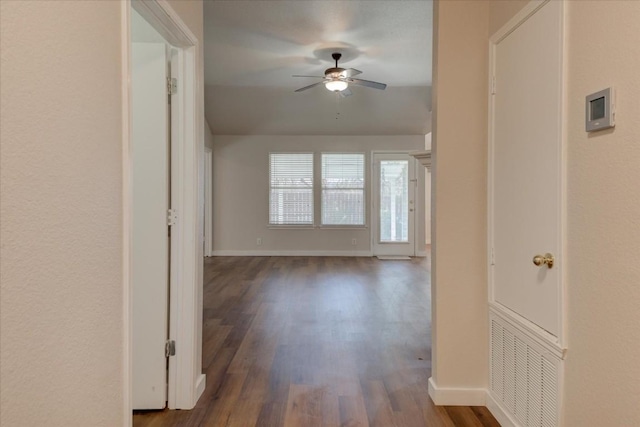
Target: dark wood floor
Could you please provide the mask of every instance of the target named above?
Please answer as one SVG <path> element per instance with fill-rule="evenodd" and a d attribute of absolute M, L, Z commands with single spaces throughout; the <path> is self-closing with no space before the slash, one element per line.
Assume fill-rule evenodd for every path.
<path fill-rule="evenodd" d="M 169 411 L 143 412 L 134 414 L 134 426 L 273 426 L 380 427 L 500 426 L 484 407 L 435 407 L 427 394 L 427 381 L 430 375 L 430 296 L 428 260 L 423 258 L 409 261 L 381 261 L 374 258 L 290 257 L 216 257 L 207 259 L 205 267 L 203 364 L 207 377 L 207 387 L 196 408 L 190 411 Z"/>

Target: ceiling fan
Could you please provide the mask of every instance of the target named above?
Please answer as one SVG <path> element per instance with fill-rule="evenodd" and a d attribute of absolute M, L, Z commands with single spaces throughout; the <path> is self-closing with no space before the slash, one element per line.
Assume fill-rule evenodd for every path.
<path fill-rule="evenodd" d="M 335 67 L 326 69 L 323 76 L 316 76 L 294 75 L 292 77 L 305 77 L 320 78 L 324 80 L 298 89 L 294 92 L 301 92 L 324 83 L 326 89 L 330 91 L 339 93 L 343 97 L 348 96 L 352 94 L 348 87 L 350 84 L 368 87 L 383 90 L 386 88 L 387 84 L 367 80 L 352 78 L 362 73 L 361 71 L 351 68 L 347 69 L 338 67 L 338 62 L 342 55 L 342 53 L 332 53 L 332 57 L 335 61 Z"/>

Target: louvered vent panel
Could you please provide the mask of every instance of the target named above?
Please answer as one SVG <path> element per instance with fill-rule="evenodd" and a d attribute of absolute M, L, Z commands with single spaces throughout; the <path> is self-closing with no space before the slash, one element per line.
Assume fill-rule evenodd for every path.
<path fill-rule="evenodd" d="M 491 390 L 493 397 L 521 427 L 558 427 L 558 372 L 560 360 L 548 354 L 542 355 L 539 346 L 535 345 L 526 335 L 499 317 L 493 316 L 491 322 Z"/>
<path fill-rule="evenodd" d="M 492 367 L 491 388 L 497 397 L 502 400 L 503 396 L 504 366 L 503 341 L 502 337 L 503 333 L 503 328 L 494 322 L 494 323 L 491 329 L 492 339 L 492 348 L 491 359 Z"/>
<path fill-rule="evenodd" d="M 558 373 L 557 368 L 550 360 L 542 359 L 542 373 L 541 377 L 542 381 L 542 421 L 541 425 L 545 427 L 553 427 L 557 426 L 558 396 L 558 389 L 557 385 L 558 381 Z"/>
<path fill-rule="evenodd" d="M 529 392 L 528 397 L 530 409 L 528 413 L 527 422 L 527 426 L 538 426 L 542 425 L 540 421 L 542 417 L 542 397 L 541 393 L 536 391 L 542 390 L 542 359 L 537 351 L 533 350 L 530 346 L 528 349 L 529 373 L 528 379 L 529 381 Z"/>
<path fill-rule="evenodd" d="M 515 341 L 516 352 L 515 359 L 515 410 L 515 414 L 519 421 L 524 425 L 526 425 L 528 406 L 528 375 L 527 352 L 527 345 L 520 339 L 516 336 Z"/>
<path fill-rule="evenodd" d="M 513 334 L 506 329 L 503 329 L 503 350 L 504 358 L 503 362 L 504 366 L 503 393 L 503 401 L 508 410 L 513 414 L 515 413 L 515 392 L 516 388 L 515 383 L 515 338 Z"/>

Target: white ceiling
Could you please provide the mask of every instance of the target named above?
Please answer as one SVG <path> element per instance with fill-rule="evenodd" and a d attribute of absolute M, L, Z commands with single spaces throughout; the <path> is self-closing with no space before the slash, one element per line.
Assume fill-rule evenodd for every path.
<path fill-rule="evenodd" d="M 430 131 L 431 89 L 432 0 L 410 1 L 397 0 L 393 1 L 227 1 L 209 0 L 204 3 L 205 97 L 206 116 L 214 134 L 305 134 L 378 135 L 425 134 Z M 295 89 L 314 83 L 320 79 L 290 77 L 294 74 L 322 76 L 326 68 L 333 66 L 331 52 L 340 52 L 343 56 L 340 66 L 362 70 L 361 78 L 385 83 L 389 86 L 383 91 L 360 86 L 350 87 L 354 95 L 344 98 L 338 97 L 320 85 L 304 92 L 294 93 Z"/>

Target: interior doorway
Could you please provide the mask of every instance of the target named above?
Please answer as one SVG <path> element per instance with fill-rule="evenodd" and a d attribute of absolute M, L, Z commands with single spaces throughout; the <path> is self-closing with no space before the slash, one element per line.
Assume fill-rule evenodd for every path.
<path fill-rule="evenodd" d="M 204 152 L 204 253 L 205 257 L 209 257 L 213 256 L 213 233 L 212 229 L 213 225 L 213 193 L 213 177 L 212 173 L 213 155 L 211 148 L 205 147 Z"/>
<path fill-rule="evenodd" d="M 171 222 L 167 220 L 167 214 L 171 209 L 171 185 L 170 98 L 167 88 L 167 81 L 170 77 L 171 46 L 133 9 L 131 25 L 132 35 L 131 58 L 132 128 L 131 148 L 132 190 L 132 250 L 131 259 L 133 296 L 132 341 L 132 396 L 134 409 L 164 409 L 167 402 L 167 359 L 170 355 L 165 350 L 169 337 L 169 290 L 170 272 L 176 267 L 169 248 L 175 244 L 175 233 L 171 238 Z"/>
<path fill-rule="evenodd" d="M 205 386 L 205 377 L 201 369 L 202 330 L 203 184 L 202 175 L 203 143 L 200 130 L 202 112 L 197 103 L 199 41 L 168 4 L 157 0 L 133 1 L 123 3 L 123 69 L 128 85 L 123 87 L 125 134 L 124 156 L 127 167 L 124 172 L 125 303 L 128 307 L 126 322 L 129 348 L 126 368 L 130 386 L 126 398 L 129 412 L 135 408 L 193 409 Z M 153 363 L 153 381 L 144 383 L 147 391 L 154 394 L 153 402 L 138 402 L 137 396 L 139 373 Z M 137 88 L 151 83 L 151 77 L 138 77 L 138 72 L 150 63 L 154 64 L 153 95 L 136 96 Z M 156 174 L 149 180 L 154 190 L 138 191 L 140 159 Z M 138 272 L 144 267 L 153 276 L 153 294 L 140 293 Z M 148 216 L 136 212 L 139 207 L 154 217 L 153 237 L 155 244 L 146 236 L 139 235 L 140 228 L 149 225 Z M 142 129 L 155 135 L 144 137 L 150 150 L 141 155 L 137 151 L 136 133 Z M 149 113 L 148 107 L 157 111 L 153 118 L 140 119 Z M 154 354 L 139 357 L 140 348 Z M 141 109 L 135 104 L 140 100 L 145 102 Z M 136 32 L 135 24 L 141 25 L 141 32 Z M 158 256 L 147 256 L 152 252 Z"/>

